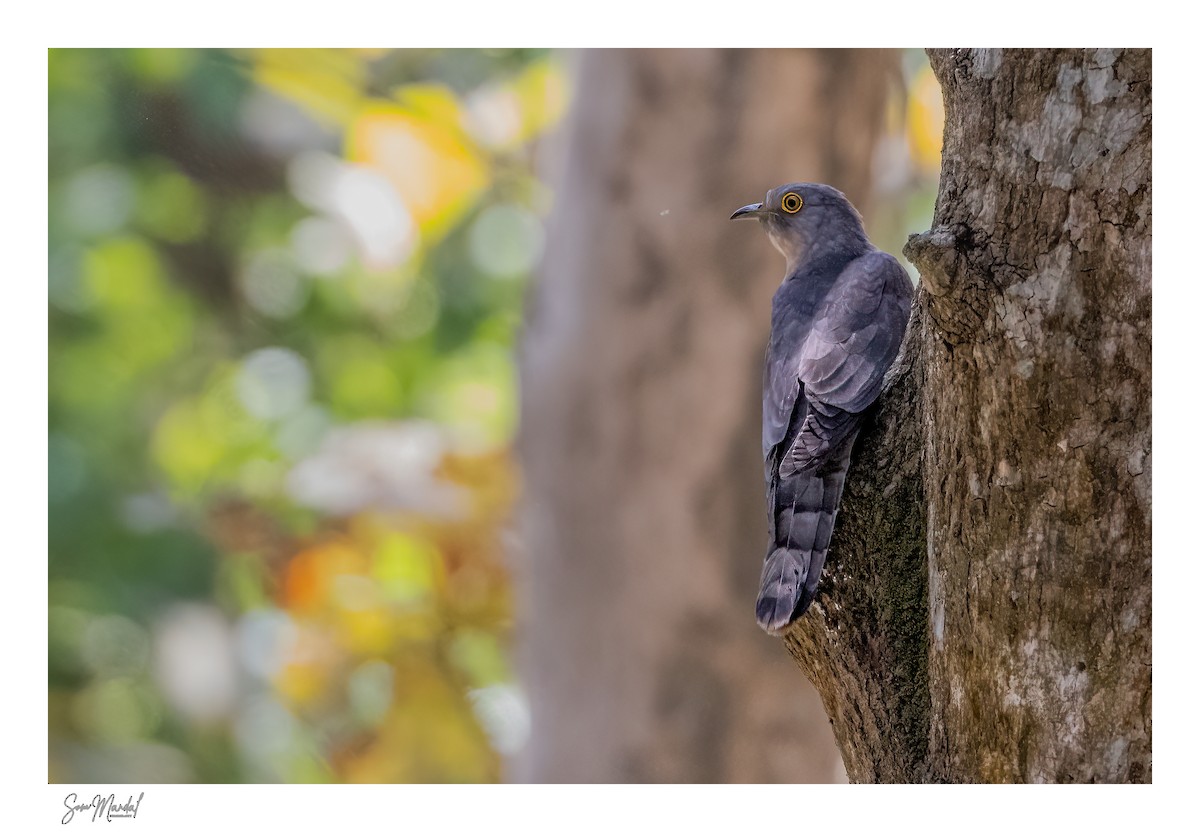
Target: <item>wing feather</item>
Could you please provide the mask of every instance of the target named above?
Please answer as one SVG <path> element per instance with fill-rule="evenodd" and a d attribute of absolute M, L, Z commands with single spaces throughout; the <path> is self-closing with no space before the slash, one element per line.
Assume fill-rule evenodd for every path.
<path fill-rule="evenodd" d="M 913 288 L 906 272 L 892 256 L 875 250 L 849 263 L 818 308 L 811 331 L 803 341 L 796 364 L 795 389 L 806 408 L 801 429 L 778 463 L 781 477 L 814 468 L 855 431 L 860 420 L 856 417 L 876 400 L 882 389 L 884 376 L 896 357 L 907 323 Z"/>
<path fill-rule="evenodd" d="M 912 291 L 908 276 L 896 260 L 885 253 L 876 251 L 852 261 L 841 275 L 818 311 L 811 335 L 805 341 L 798 361 L 798 376 L 804 387 L 806 397 L 843 410 L 860 413 L 877 398 L 881 390 L 884 375 L 896 356 L 907 320 Z"/>

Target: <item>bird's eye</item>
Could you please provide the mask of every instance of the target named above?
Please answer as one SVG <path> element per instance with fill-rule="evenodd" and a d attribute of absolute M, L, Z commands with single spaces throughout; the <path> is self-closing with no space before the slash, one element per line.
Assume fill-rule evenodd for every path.
<path fill-rule="evenodd" d="M 793 193 L 788 193 L 782 198 L 781 207 L 787 213 L 793 214 L 798 212 L 803 206 L 803 200 L 799 194 Z"/>

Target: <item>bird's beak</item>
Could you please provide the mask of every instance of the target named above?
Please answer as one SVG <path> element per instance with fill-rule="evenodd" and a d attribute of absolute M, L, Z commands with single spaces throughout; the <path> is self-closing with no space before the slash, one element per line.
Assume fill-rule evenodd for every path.
<path fill-rule="evenodd" d="M 732 220 L 744 218 L 757 218 L 762 212 L 762 203 L 754 203 L 743 206 L 735 211 L 730 218 Z"/>

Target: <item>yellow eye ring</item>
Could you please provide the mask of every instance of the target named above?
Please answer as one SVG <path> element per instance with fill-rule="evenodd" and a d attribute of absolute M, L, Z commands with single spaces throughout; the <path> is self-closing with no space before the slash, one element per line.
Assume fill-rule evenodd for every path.
<path fill-rule="evenodd" d="M 789 193 L 784 195 L 781 202 L 781 206 L 784 212 L 791 214 L 799 212 L 803 205 L 803 199 L 799 194 L 793 193 Z"/>

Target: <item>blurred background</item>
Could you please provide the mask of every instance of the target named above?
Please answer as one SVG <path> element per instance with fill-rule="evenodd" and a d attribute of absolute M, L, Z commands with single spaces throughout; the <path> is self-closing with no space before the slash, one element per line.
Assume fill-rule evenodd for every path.
<path fill-rule="evenodd" d="M 873 241 L 897 255 L 908 233 L 928 228 L 936 188 L 942 120 L 940 92 L 922 52 L 790 53 L 559 53 L 542 50 L 50 50 L 48 779 L 52 782 L 485 782 L 518 779 L 738 780 L 843 778 L 824 713 L 780 645 L 757 632 L 751 612 L 766 526 L 746 539 L 738 577 L 704 578 L 691 605 L 722 610 L 727 589 L 745 620 L 720 650 L 761 654 L 788 706 L 761 727 L 784 738 L 795 721 L 811 768 L 796 767 L 785 748 L 766 769 L 746 763 L 763 745 L 732 754 L 719 738 L 687 728 L 724 719 L 707 676 L 736 677 L 753 711 L 758 678 L 691 648 L 673 686 L 642 695 L 604 669 L 618 662 L 629 676 L 657 658 L 603 625 L 623 591 L 653 598 L 673 590 L 630 546 L 574 529 L 567 501 L 615 481 L 559 448 L 581 426 L 570 386 L 554 382 L 575 346 L 602 367 L 621 329 L 589 343 L 591 292 L 624 291 L 621 274 L 606 282 L 571 259 L 633 241 L 642 254 L 677 250 L 712 222 L 788 179 L 825 179 L 847 191 L 868 217 Z M 658 153 L 707 164 L 655 138 L 642 106 L 664 113 L 674 136 L 708 135 L 698 122 L 718 106 L 773 140 L 856 148 L 857 156 L 782 167 L 734 130 L 720 140 L 747 147 L 745 176 L 731 153 L 721 183 L 684 200 L 674 185 L 588 181 L 625 159 L 651 181 Z M 753 256 L 768 289 L 750 292 L 730 339 L 761 358 L 771 291 L 783 266 L 753 227 L 718 231 Z M 716 384 L 694 408 L 734 403 L 752 477 L 735 507 L 751 531 L 765 518 L 753 399 Z M 719 79 L 750 74 L 761 61 L 777 87 L 826 90 L 798 103 L 723 92 Z M 600 221 L 601 198 L 665 224 L 645 240 Z M 861 127 L 839 133 L 839 110 L 863 96 L 829 97 L 842 78 L 875 91 Z M 635 285 L 623 300 L 667 323 L 683 303 Z M 630 729 L 650 756 L 628 744 L 587 754 L 590 763 L 574 768 L 560 756 Z M 653 414 L 611 399 L 604 413 L 636 438 Z M 713 638 L 715 624 L 695 617 L 661 649 Z M 755 113 L 800 110 L 803 129 Z M 761 369 L 746 360 L 736 370 L 752 389 Z M 713 266 L 735 272 L 744 264 L 718 251 Z M 627 353 L 625 367 L 653 367 L 653 356 Z M 593 600 L 568 604 L 567 583 Z M 674 94 L 679 77 L 704 86 Z M 620 548 L 599 572 L 593 558 Z"/>

